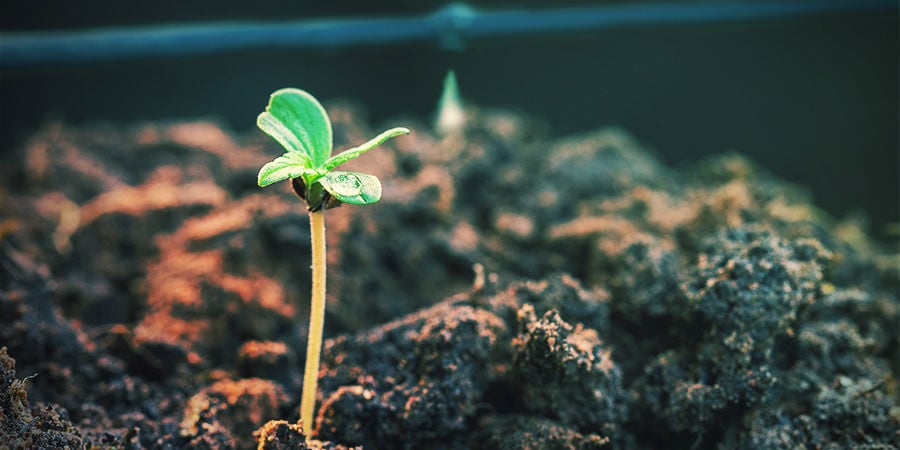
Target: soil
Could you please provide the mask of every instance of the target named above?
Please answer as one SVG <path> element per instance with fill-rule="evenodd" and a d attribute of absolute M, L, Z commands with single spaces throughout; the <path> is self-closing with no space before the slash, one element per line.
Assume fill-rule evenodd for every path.
<path fill-rule="evenodd" d="M 473 110 L 462 132 L 439 138 L 415 120 L 399 122 L 415 131 L 348 165 L 378 175 L 385 185 L 382 202 L 369 207 L 340 207 L 326 212 L 329 292 L 314 441 L 305 444 L 305 427 L 298 422 L 309 291 L 309 231 L 306 213 L 285 184 L 262 190 L 255 184 L 257 168 L 281 151 L 261 133 L 238 137 L 212 122 L 146 123 L 128 127 L 47 125 L 16 152 L 5 152 L 0 212 L 0 448 L 250 449 L 325 448 L 403 449 L 900 448 L 900 262 L 897 255 L 872 242 L 856 222 L 835 220 L 816 208 L 800 189 L 774 178 L 739 154 L 723 155 L 677 170 L 664 166 L 623 130 L 607 129 L 559 140 L 548 139 L 540 122 L 508 113 Z M 374 135 L 353 106 L 329 104 L 338 148 L 358 143 Z"/>

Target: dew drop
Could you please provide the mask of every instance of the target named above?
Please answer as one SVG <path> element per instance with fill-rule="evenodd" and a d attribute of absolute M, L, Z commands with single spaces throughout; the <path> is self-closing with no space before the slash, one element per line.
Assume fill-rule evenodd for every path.
<path fill-rule="evenodd" d="M 334 178 L 332 188 L 335 194 L 348 197 L 359 195 L 362 191 L 362 182 L 356 175 L 347 173 L 341 173 Z"/>

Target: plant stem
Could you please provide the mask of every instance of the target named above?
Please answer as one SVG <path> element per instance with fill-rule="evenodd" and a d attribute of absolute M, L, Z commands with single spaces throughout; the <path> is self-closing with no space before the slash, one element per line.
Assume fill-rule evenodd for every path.
<path fill-rule="evenodd" d="M 324 217 L 324 212 L 321 210 L 309 213 L 310 220 L 312 251 L 312 296 L 309 331 L 301 404 L 301 417 L 303 430 L 307 440 L 311 439 L 316 396 L 324 320 L 326 285 L 326 251 Z"/>

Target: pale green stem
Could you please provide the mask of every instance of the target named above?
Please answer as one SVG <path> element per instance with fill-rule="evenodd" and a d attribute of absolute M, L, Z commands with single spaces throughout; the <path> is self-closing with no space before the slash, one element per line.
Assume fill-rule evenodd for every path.
<path fill-rule="evenodd" d="M 316 399 L 317 381 L 318 377 L 324 320 L 326 285 L 326 251 L 324 214 L 322 210 L 309 213 L 310 220 L 312 251 L 312 296 L 309 331 L 301 404 L 301 414 L 302 426 L 308 442 L 311 438 L 314 425 L 313 419 Z"/>

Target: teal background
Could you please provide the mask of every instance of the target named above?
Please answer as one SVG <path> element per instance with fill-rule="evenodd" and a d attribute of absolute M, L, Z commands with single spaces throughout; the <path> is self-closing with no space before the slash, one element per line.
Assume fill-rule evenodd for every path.
<path fill-rule="evenodd" d="M 285 86 L 300 86 L 324 100 L 347 99 L 364 106 L 373 129 L 389 125 L 398 117 L 431 117 L 446 69 L 455 68 L 464 98 L 475 105 L 516 110 L 547 122 L 550 135 L 563 136 L 611 125 L 624 127 L 669 164 L 680 165 L 729 150 L 743 153 L 779 177 L 807 188 L 817 204 L 838 217 L 861 211 L 871 220 L 871 233 L 879 239 L 892 240 L 885 228 L 900 221 L 900 117 L 898 113 L 898 18 L 895 12 L 827 14 L 761 21 L 636 27 L 468 42 L 463 50 L 445 50 L 434 42 L 327 50 L 268 49 L 236 51 L 202 55 L 0 70 L 0 144 L 4 158 L 20 151 L 26 138 L 48 120 L 61 119 L 73 125 L 106 122 L 124 126 L 141 120 L 216 119 L 237 132 L 250 132 L 270 92 Z M 210 20 L 280 20 L 326 16 L 339 17 L 428 13 L 442 6 L 436 2 L 259 2 L 192 2 L 191 6 L 110 2 L 13 5 L 0 18 L 0 31 L 71 29 L 116 25 L 150 25 Z M 542 2 L 493 2 L 484 8 L 541 6 Z"/>

